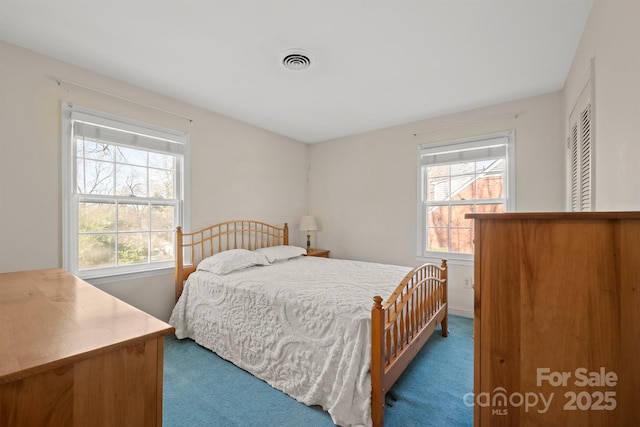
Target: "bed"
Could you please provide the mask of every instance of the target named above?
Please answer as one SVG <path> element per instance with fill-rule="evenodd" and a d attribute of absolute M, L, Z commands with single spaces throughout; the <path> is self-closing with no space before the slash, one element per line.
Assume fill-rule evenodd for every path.
<path fill-rule="evenodd" d="M 178 227 L 176 234 L 176 303 L 169 322 L 176 330 L 178 339 L 189 338 L 307 405 L 319 405 L 330 414 L 334 423 L 341 426 L 384 426 L 385 395 L 439 325 L 443 336 L 447 336 L 447 265 L 425 264 L 417 268 L 367 262 L 305 256 L 307 250 L 289 244 L 288 225 L 280 227 L 253 220 L 226 221 L 188 234 Z"/>

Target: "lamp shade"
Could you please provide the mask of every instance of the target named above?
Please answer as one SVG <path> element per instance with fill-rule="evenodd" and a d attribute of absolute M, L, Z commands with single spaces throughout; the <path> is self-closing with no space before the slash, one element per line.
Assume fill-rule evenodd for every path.
<path fill-rule="evenodd" d="M 314 216 L 302 216 L 300 224 L 300 228 L 298 228 L 302 231 L 313 231 L 317 230 L 317 227 Z"/>

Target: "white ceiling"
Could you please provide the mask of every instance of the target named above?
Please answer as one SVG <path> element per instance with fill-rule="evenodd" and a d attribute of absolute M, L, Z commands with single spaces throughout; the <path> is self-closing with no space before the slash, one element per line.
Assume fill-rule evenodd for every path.
<path fill-rule="evenodd" d="M 311 143 L 562 89 L 593 0 L 107 0 L 0 0 L 0 39 L 267 129 L 303 142 Z M 312 67 L 305 71 L 288 71 L 280 63 L 281 51 L 298 47 L 312 52 Z"/>

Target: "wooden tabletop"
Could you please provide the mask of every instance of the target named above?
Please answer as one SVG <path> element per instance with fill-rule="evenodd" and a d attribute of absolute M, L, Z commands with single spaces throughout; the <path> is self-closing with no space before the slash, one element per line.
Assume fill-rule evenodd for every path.
<path fill-rule="evenodd" d="M 465 218 L 472 219 L 480 219 L 523 220 L 599 220 L 606 219 L 617 220 L 621 219 L 626 220 L 631 220 L 640 219 L 640 211 L 594 211 L 592 212 L 520 212 L 498 213 L 471 213 L 465 214 Z"/>
<path fill-rule="evenodd" d="M 126 344 L 172 333 L 173 329 L 170 325 L 119 300 L 61 269 L 31 271 L 0 274 L 0 383 L 12 381 L 74 362 L 78 360 L 107 352 Z"/>

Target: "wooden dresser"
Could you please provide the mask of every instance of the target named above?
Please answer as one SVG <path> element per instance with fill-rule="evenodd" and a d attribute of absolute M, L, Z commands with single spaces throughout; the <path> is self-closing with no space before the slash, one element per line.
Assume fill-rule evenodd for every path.
<path fill-rule="evenodd" d="M 473 214 L 466 216 L 475 220 L 475 255 L 474 394 L 465 396 L 465 404 L 474 405 L 474 423 L 475 427 L 524 426 L 640 426 L 640 288 L 640 212 L 547 213 Z"/>
<path fill-rule="evenodd" d="M 0 426 L 118 426 L 160 426 L 162 422 L 163 341 L 165 335 L 173 332 L 173 327 L 119 300 L 60 269 L 34 271 L 0 274 Z"/>

